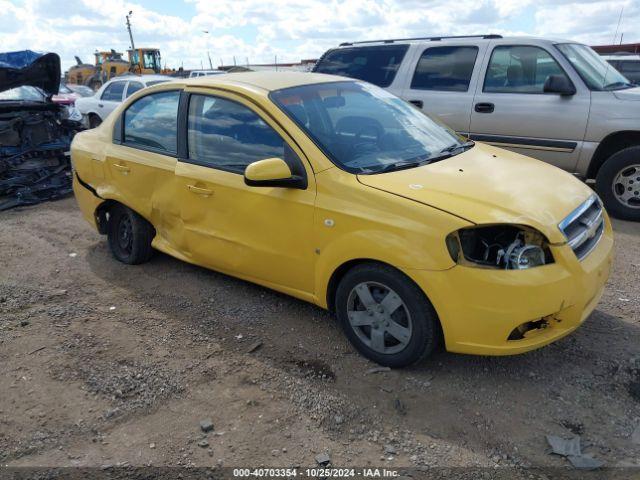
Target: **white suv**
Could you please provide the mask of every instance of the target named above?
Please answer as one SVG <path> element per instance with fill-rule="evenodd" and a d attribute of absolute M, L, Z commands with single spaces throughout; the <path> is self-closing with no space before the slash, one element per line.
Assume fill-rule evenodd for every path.
<path fill-rule="evenodd" d="M 462 135 L 544 160 L 583 178 L 596 180 L 596 188 L 610 213 L 620 218 L 640 221 L 640 88 L 632 86 L 626 78 L 608 64 L 588 46 L 569 41 L 522 37 L 504 38 L 498 35 L 419 38 L 346 43 L 324 53 L 313 71 L 361 79 L 385 88 L 440 119 Z M 496 171 L 496 183 L 501 175 Z"/>

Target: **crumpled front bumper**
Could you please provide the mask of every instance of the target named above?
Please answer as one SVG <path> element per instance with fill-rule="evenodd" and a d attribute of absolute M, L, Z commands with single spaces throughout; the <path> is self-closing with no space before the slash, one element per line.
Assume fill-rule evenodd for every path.
<path fill-rule="evenodd" d="M 579 327 L 595 308 L 601 296 L 612 266 L 613 236 L 610 223 L 607 218 L 605 231 L 597 246 L 587 257 L 580 262 L 568 245 L 550 247 L 556 263 L 527 270 L 515 271 L 487 269 L 458 265 L 448 270 L 436 272 L 413 270 L 405 271 L 423 290 L 434 305 L 442 325 L 447 350 L 453 352 L 484 355 L 508 355 L 526 352 L 548 344 L 565 336 Z M 543 320 L 547 327 L 531 330 L 520 339 L 509 340 L 510 334 L 519 326 L 527 322 L 535 322 Z"/>

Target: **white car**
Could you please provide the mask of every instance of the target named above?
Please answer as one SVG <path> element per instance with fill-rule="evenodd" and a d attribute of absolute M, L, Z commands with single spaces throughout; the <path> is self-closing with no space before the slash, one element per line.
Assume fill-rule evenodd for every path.
<path fill-rule="evenodd" d="M 218 70 L 194 70 L 190 72 L 189 77 L 190 78 L 205 76 L 210 76 L 222 74 L 226 73 L 226 72 Z"/>
<path fill-rule="evenodd" d="M 76 107 L 82 115 L 84 124 L 89 128 L 94 128 L 101 124 L 108 115 L 125 99 L 134 93 L 146 87 L 171 80 L 173 78 L 163 75 L 128 75 L 116 77 L 105 83 L 93 96 L 89 97 L 80 98 L 76 100 Z"/>

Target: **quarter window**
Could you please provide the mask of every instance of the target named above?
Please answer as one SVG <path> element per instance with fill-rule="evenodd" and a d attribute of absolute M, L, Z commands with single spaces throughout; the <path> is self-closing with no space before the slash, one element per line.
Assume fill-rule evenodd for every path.
<path fill-rule="evenodd" d="M 388 87 L 392 82 L 408 48 L 408 45 L 391 45 L 389 46 L 379 46 L 335 49 L 328 52 L 319 61 L 314 69 L 315 72 L 344 76 L 363 80 L 381 87 Z"/>
<path fill-rule="evenodd" d="M 239 103 L 217 97 L 200 95 L 192 95 L 189 103 L 188 126 L 188 142 L 189 158 L 203 165 L 239 173 L 243 173 L 246 167 L 253 162 L 274 157 L 285 159 L 285 143 L 278 133 L 276 132 L 255 113 Z"/>
<path fill-rule="evenodd" d="M 544 82 L 551 75 L 566 75 L 562 69 L 549 53 L 539 47 L 527 46 L 499 46 L 493 49 L 483 88 L 485 92 L 506 93 L 543 93 Z"/>
<path fill-rule="evenodd" d="M 411 88 L 415 89 L 464 92 L 468 90 L 479 48 L 472 46 L 459 46 L 457 47 L 438 47 L 426 49 L 422 54 L 417 64 L 411 84 Z"/>
<path fill-rule="evenodd" d="M 126 82 L 113 82 L 106 87 L 101 96 L 101 100 L 110 101 L 114 101 L 118 102 L 122 101 L 123 93 Z"/>
<path fill-rule="evenodd" d="M 180 91 L 168 91 L 147 95 L 136 101 L 124 112 L 124 138 L 126 144 L 173 154 L 177 153 L 177 114 L 180 95 Z"/>

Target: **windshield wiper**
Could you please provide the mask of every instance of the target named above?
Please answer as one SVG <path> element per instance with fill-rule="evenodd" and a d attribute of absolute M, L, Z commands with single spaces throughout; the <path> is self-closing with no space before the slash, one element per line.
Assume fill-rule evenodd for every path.
<path fill-rule="evenodd" d="M 386 173 L 392 171 L 396 171 L 406 169 L 413 168 L 429 163 L 428 161 L 417 161 L 409 162 L 404 161 L 398 162 L 388 164 L 383 167 L 372 172 L 376 174 L 381 173 Z"/>
<path fill-rule="evenodd" d="M 614 82 L 603 87 L 603 90 L 615 90 L 627 88 L 630 88 L 634 86 L 633 84 L 626 82 Z"/>
<path fill-rule="evenodd" d="M 468 149 L 473 147 L 476 143 L 472 141 L 468 141 L 460 144 L 454 144 L 444 148 L 439 152 L 440 154 L 451 153 L 459 149 L 461 149 L 464 151 Z"/>

